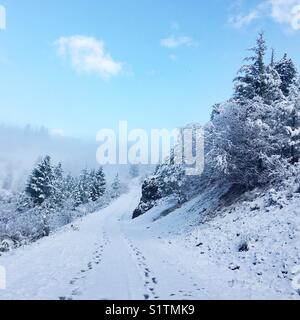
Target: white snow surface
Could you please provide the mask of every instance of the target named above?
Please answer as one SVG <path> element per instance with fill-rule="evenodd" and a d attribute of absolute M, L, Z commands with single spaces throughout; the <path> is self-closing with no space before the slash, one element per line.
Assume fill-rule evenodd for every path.
<path fill-rule="evenodd" d="M 158 206 L 136 220 L 131 220 L 132 213 L 141 198 L 139 183 L 133 182 L 128 193 L 123 195 L 108 207 L 86 217 L 72 225 L 67 226 L 49 237 L 0 256 L 0 266 L 5 267 L 7 276 L 7 290 L 0 290 L 0 299 L 27 299 L 34 300 L 49 299 L 53 300 L 62 299 L 80 300 L 85 299 L 172 299 L 299 299 L 299 295 L 291 285 L 293 278 L 292 271 L 293 267 L 300 264 L 300 222 L 299 197 L 292 198 L 282 209 L 275 207 L 264 209 L 264 196 L 240 200 L 235 206 L 220 210 L 217 216 L 209 220 L 203 220 L 204 213 L 214 207 L 221 191 L 217 190 L 203 194 L 165 216 L 162 211 L 169 209 L 168 204 Z M 240 253 L 238 249 L 243 240 L 248 246 L 248 251 Z"/>

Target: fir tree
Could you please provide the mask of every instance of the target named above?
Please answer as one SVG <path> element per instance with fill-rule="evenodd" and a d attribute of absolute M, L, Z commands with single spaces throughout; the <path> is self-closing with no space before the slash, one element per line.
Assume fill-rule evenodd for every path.
<path fill-rule="evenodd" d="M 87 169 L 83 169 L 78 179 L 78 182 L 76 187 L 75 200 L 76 205 L 79 205 L 88 203 L 91 198 L 90 191 L 91 190 L 90 183 L 90 175 Z"/>
<path fill-rule="evenodd" d="M 89 187 L 89 196 L 88 196 L 91 201 L 97 201 L 97 190 L 96 175 L 96 171 L 93 169 L 92 169 L 89 174 L 89 184 L 88 189 Z"/>
<path fill-rule="evenodd" d="M 235 84 L 235 88 L 234 99 L 242 104 L 246 104 L 248 100 L 252 100 L 258 97 L 262 98 L 264 103 L 270 104 L 274 101 L 282 98 L 282 93 L 280 89 L 281 84 L 281 80 L 279 75 L 275 68 L 271 65 L 265 65 L 264 58 L 266 54 L 267 47 L 263 32 L 260 33 L 254 48 L 250 49 L 254 54 L 244 60 L 251 63 L 242 66 L 239 72 L 241 75 L 234 80 Z"/>
<path fill-rule="evenodd" d="M 61 207 L 63 204 L 64 199 L 65 201 L 65 196 L 64 179 L 62 165 L 60 162 L 58 165 L 54 167 L 53 174 L 53 185 L 52 198 L 51 196 L 53 206 L 57 206 Z"/>
<path fill-rule="evenodd" d="M 66 177 L 65 177 L 63 182 L 64 186 L 64 191 L 66 199 L 75 199 L 75 198 L 77 183 L 76 179 L 70 174 L 72 173 L 68 173 Z"/>
<path fill-rule="evenodd" d="M 118 173 L 115 177 L 115 178 L 111 186 L 112 195 L 111 193 L 112 198 L 118 198 L 120 195 L 121 187 L 120 178 L 119 180 L 119 175 Z"/>
<path fill-rule="evenodd" d="M 51 165 L 51 160 L 50 156 L 46 156 L 36 167 L 33 171 L 30 177 L 26 188 L 26 192 L 32 199 L 35 204 L 40 205 L 48 198 L 52 195 L 53 187 L 53 180 L 54 178 L 53 169 Z"/>
<path fill-rule="evenodd" d="M 97 171 L 95 176 L 96 180 L 96 184 L 97 188 L 96 188 L 98 199 L 103 196 L 106 190 L 106 180 L 104 172 L 102 167 L 100 167 Z"/>
<path fill-rule="evenodd" d="M 282 150 L 283 155 L 287 158 L 290 164 L 294 165 L 299 162 L 300 158 L 300 89 L 299 85 L 291 85 L 289 88 L 289 95 L 287 99 L 278 104 L 276 109 L 277 111 L 277 131 L 278 141 Z"/>
<path fill-rule="evenodd" d="M 213 109 L 211 113 L 211 121 L 213 121 L 215 117 L 219 115 L 221 112 L 222 105 L 218 103 L 218 104 L 213 105 L 212 109 Z"/>
<path fill-rule="evenodd" d="M 296 83 L 297 75 L 297 70 L 295 65 L 292 60 L 288 58 L 287 54 L 285 54 L 283 58 L 280 61 L 275 64 L 275 68 L 279 75 L 281 79 L 281 85 L 280 87 L 283 93 L 286 97 L 290 94 L 290 86 Z"/>
<path fill-rule="evenodd" d="M 92 201 L 94 201 L 94 202 L 101 198 L 104 194 L 106 190 L 106 183 L 105 176 L 103 170 L 103 168 L 102 167 L 97 170 L 98 171 L 92 170 L 90 174 L 91 184 L 90 196 Z"/>

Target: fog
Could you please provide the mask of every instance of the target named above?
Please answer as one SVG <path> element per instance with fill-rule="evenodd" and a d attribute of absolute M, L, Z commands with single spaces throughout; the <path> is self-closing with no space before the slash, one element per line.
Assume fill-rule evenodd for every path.
<path fill-rule="evenodd" d="M 54 163 L 62 162 L 65 172 L 70 172 L 75 175 L 79 173 L 84 167 L 92 168 L 97 166 L 96 159 L 96 155 L 97 143 L 92 141 L 87 141 L 71 138 L 52 135 L 45 127 L 35 128 L 28 126 L 24 128 L 0 125 L 0 188 L 15 191 L 23 188 L 31 171 L 36 162 L 42 157 L 46 155 L 50 155 Z M 118 168 L 114 168 L 109 171 L 113 174 Z"/>

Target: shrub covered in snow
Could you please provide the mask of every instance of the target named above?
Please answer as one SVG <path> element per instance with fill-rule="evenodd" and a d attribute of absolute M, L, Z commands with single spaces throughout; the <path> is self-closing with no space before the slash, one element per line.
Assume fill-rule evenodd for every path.
<path fill-rule="evenodd" d="M 126 187 L 118 179 L 118 183 L 114 182 L 113 186 L 107 187 L 105 176 L 102 168 L 89 171 L 85 168 L 79 177 L 73 177 L 69 174 L 65 176 L 61 163 L 55 166 L 51 164 L 51 157 L 47 156 L 37 164 L 29 178 L 28 183 L 24 192 L 13 195 L 6 191 L 0 191 L 0 251 L 6 251 L 12 248 L 41 238 L 48 235 L 59 228 L 73 221 L 99 209 L 106 205 L 126 191 Z"/>
<path fill-rule="evenodd" d="M 214 105 L 210 122 L 205 126 L 205 170 L 201 177 L 190 178 L 185 176 L 183 166 L 177 166 L 171 161 L 167 161 L 158 167 L 153 176 L 145 180 L 142 189 L 143 195 L 139 206 L 134 213 L 135 218 L 155 206 L 157 200 L 173 194 L 178 196 L 179 202 L 194 196 L 197 186 L 213 184 L 229 184 L 240 186 L 241 190 L 245 190 L 277 183 L 282 183 L 297 171 L 296 166 L 300 159 L 300 83 L 295 65 L 286 55 L 277 63 L 273 54 L 270 64 L 266 62 L 267 45 L 262 32 L 258 38 L 255 47 L 251 49 L 252 55 L 245 59 L 246 63 L 241 67 L 238 77 L 234 80 L 235 86 L 233 97 L 225 102 Z M 190 185 L 194 186 L 191 191 Z"/>

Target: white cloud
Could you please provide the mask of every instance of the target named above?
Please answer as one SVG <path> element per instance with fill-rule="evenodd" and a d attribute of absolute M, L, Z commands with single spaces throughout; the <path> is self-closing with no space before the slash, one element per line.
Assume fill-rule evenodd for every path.
<path fill-rule="evenodd" d="M 252 8 L 249 12 L 245 14 L 240 12 L 230 15 L 229 22 L 233 27 L 237 28 L 241 28 L 260 18 L 270 17 L 277 23 L 288 26 L 291 30 L 300 30 L 300 0 L 262 0 L 256 7 Z M 235 10 L 238 6 L 240 11 L 241 7 L 241 1 L 238 1 Z"/>
<path fill-rule="evenodd" d="M 190 47 L 196 45 L 196 43 L 191 37 L 185 36 L 175 36 L 173 35 L 169 37 L 161 40 L 161 46 L 172 49 L 182 46 Z"/>
<path fill-rule="evenodd" d="M 259 18 L 259 11 L 256 9 L 254 9 L 249 12 L 249 13 L 245 15 L 241 14 L 236 15 L 229 18 L 229 23 L 233 25 L 232 26 L 239 29 L 249 24 L 255 20 Z"/>
<path fill-rule="evenodd" d="M 269 2 L 271 6 L 271 15 L 273 19 L 277 22 L 281 24 L 285 24 L 289 25 L 292 29 L 296 30 L 300 30 L 300 0 L 269 0 Z"/>
<path fill-rule="evenodd" d="M 123 68 L 123 64 L 119 62 L 114 61 L 108 52 L 106 52 L 104 43 L 103 42 L 92 37 L 89 37 L 78 35 L 67 37 L 62 37 L 58 39 L 55 43 L 58 50 L 58 54 L 64 57 L 69 58 L 72 66 L 77 72 L 82 73 L 93 74 L 91 73 L 97 74 L 103 78 L 106 79 L 120 74 Z"/>

